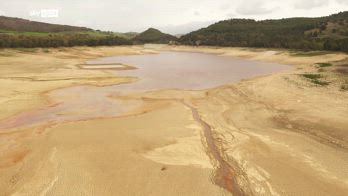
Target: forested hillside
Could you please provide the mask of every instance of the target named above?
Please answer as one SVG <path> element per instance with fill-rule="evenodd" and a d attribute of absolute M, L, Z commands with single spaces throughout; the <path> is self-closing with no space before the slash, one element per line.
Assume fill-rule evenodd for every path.
<path fill-rule="evenodd" d="M 247 19 L 232 19 L 219 22 L 210 26 L 188 34 L 180 38 L 181 44 L 198 45 L 231 46 L 242 47 L 265 47 L 298 49 L 313 50 L 327 50 L 348 51 L 348 12 L 344 12 L 326 17 L 314 18 L 294 18 L 275 20 L 268 20 L 258 21 Z"/>

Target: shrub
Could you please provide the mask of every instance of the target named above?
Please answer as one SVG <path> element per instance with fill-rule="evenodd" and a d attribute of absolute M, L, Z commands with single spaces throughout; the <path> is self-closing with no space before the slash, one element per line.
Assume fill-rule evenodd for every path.
<path fill-rule="evenodd" d="M 315 80 L 322 78 L 322 75 L 320 74 L 302 74 L 302 76 L 308 79 Z"/>
<path fill-rule="evenodd" d="M 333 65 L 330 63 L 318 63 L 315 65 L 317 65 L 322 68 L 323 67 L 329 67 Z"/>

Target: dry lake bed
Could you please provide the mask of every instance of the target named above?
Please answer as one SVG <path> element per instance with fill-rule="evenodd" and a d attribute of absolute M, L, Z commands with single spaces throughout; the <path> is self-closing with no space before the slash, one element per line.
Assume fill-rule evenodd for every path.
<path fill-rule="evenodd" d="M 317 55 L 299 55 L 285 50 L 168 46 L 141 46 L 109 47 L 81 47 L 31 51 L 5 50 L 0 51 L 0 109 L 0 195 L 343 195 L 348 195 L 348 92 L 340 87 L 348 82 L 347 75 L 335 71 L 345 66 L 347 55 L 340 53 L 321 53 Z M 311 80 L 307 75 L 320 73 L 322 84 Z M 334 66 L 318 70 L 317 63 L 331 62 Z"/>

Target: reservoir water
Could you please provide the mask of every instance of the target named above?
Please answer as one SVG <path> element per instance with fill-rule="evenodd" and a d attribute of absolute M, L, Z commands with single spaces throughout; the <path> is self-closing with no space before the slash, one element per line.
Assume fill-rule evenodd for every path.
<path fill-rule="evenodd" d="M 122 85 L 119 87 L 123 89 L 143 90 L 176 89 L 196 90 L 217 87 L 217 86 L 233 82 L 237 82 L 243 79 L 261 75 L 269 74 L 289 69 L 289 66 L 272 63 L 267 63 L 234 58 L 212 54 L 185 52 L 163 52 L 158 54 L 135 55 L 125 56 L 107 57 L 87 62 L 89 64 L 101 64 L 120 63 L 137 67 L 135 70 L 122 71 L 116 74 L 118 75 L 138 77 L 140 80 L 134 83 Z"/>
<path fill-rule="evenodd" d="M 13 128 L 38 124 L 67 122 L 97 118 L 114 117 L 126 112 L 139 106 L 142 103 L 138 101 L 123 101 L 110 97 L 110 95 L 124 95 L 132 92 L 149 91 L 167 89 L 175 89 L 196 90 L 207 89 L 253 77 L 278 72 L 289 69 L 290 66 L 271 63 L 267 63 L 234 58 L 212 54 L 184 52 L 162 52 L 158 54 L 151 54 L 108 57 L 102 58 L 87 62 L 87 64 L 98 66 L 108 64 L 122 64 L 135 66 L 137 69 L 124 70 L 120 71 L 110 70 L 117 76 L 127 76 L 138 77 L 137 81 L 131 83 L 100 87 L 84 85 L 55 90 L 48 94 L 57 104 L 41 109 L 22 113 L 4 120 L 0 124 L 0 129 L 4 130 Z"/>

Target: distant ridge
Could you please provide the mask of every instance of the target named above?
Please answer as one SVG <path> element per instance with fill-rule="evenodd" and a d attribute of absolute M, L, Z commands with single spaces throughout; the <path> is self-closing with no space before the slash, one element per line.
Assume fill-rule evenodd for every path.
<path fill-rule="evenodd" d="M 244 47 L 284 48 L 311 50 L 321 50 L 348 51 L 348 12 L 343 12 L 326 17 L 310 18 L 291 18 L 276 20 L 269 20 L 257 21 L 249 19 L 234 19 L 221 21 L 202 29 L 190 33 L 181 37 L 180 39 L 180 43 L 190 45 L 208 45 L 221 46 Z"/>
<path fill-rule="evenodd" d="M 10 47 L 14 48 L 23 47 L 27 48 L 38 47 L 68 47 L 75 46 L 124 45 L 154 43 L 163 44 L 168 44 L 173 42 L 177 44 L 240 47 L 281 48 L 307 50 L 319 50 L 342 51 L 348 52 L 348 11 L 324 17 L 310 18 L 303 18 L 303 17 L 274 20 L 267 20 L 257 21 L 249 19 L 233 19 L 221 21 L 202 29 L 183 35 L 179 38 L 169 34 L 164 33 L 154 28 L 150 28 L 140 34 L 132 32 L 128 33 L 107 32 L 103 31 L 95 30 L 89 28 L 45 23 L 10 17 L 0 16 L 0 48 L 5 48 Z"/>
<path fill-rule="evenodd" d="M 83 27 L 79 27 L 66 25 L 50 24 L 49 23 L 37 22 L 24 19 L 9 17 L 4 16 L 0 16 L 0 29 L 5 30 L 17 31 L 24 32 L 57 32 L 78 31 L 91 31 L 92 29 L 87 28 Z"/>
<path fill-rule="evenodd" d="M 167 44 L 171 42 L 172 41 L 177 41 L 178 39 L 178 38 L 172 35 L 168 34 L 166 34 L 154 28 L 150 28 L 145 31 L 141 33 L 134 38 L 135 43 L 154 43 Z"/>

